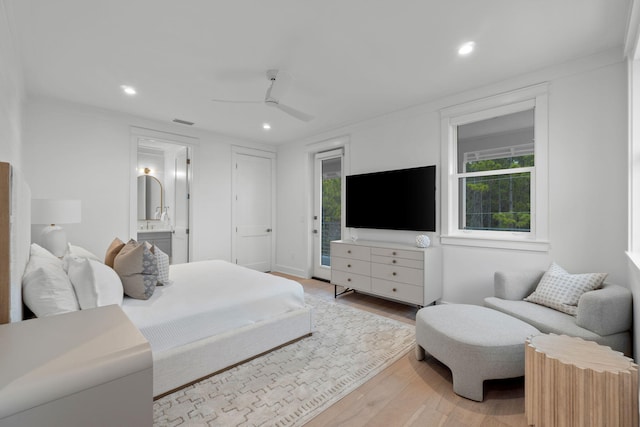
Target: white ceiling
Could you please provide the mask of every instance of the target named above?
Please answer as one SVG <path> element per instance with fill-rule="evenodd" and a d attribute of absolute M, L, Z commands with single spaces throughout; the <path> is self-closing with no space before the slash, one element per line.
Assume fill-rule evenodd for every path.
<path fill-rule="evenodd" d="M 275 144 L 297 140 L 348 124 L 425 102 L 622 45 L 624 41 L 631 0 L 215 0 L 4 0 L 10 13 L 13 30 L 24 67 L 27 90 L 31 94 L 49 96 L 169 122 L 175 118 L 195 122 L 195 127 L 250 140 Z M 281 102 L 316 116 L 308 124 L 261 104 L 218 104 L 210 99 L 263 99 L 268 83 L 264 72 L 272 67 L 287 72 L 294 80 Z M 477 43 L 476 51 L 465 58 L 457 56 L 458 45 L 471 39 Z M 129 98 L 119 90 L 122 83 L 136 87 L 138 95 Z M 271 122 L 272 130 L 263 131 L 262 122 Z"/>

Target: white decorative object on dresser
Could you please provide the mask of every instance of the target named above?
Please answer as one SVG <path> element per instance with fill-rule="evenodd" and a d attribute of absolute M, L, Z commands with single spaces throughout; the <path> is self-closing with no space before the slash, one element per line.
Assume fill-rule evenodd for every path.
<path fill-rule="evenodd" d="M 441 252 L 439 247 L 421 248 L 409 245 L 372 241 L 342 241 L 331 241 L 331 283 L 335 285 L 362 292 L 420 306 L 426 306 L 440 299 L 442 295 L 441 268 Z"/>

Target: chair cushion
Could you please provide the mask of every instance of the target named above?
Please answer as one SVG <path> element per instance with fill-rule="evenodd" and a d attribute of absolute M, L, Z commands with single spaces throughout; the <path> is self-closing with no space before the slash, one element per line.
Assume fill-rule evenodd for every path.
<path fill-rule="evenodd" d="M 484 300 L 485 306 L 512 316 L 530 324 L 544 333 L 550 333 L 563 334 L 580 337 L 591 340 L 594 340 L 600 336 L 593 332 L 578 326 L 575 317 L 544 306 L 523 301 L 511 301 L 493 297 L 489 297 Z"/>

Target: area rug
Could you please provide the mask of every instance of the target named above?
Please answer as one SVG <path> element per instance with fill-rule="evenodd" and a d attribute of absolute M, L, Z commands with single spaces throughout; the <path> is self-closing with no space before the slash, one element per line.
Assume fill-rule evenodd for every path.
<path fill-rule="evenodd" d="M 164 397 L 154 402 L 154 426 L 270 426 L 285 427 L 302 425 L 406 354 L 415 344 L 415 326 L 306 294 L 306 302 L 314 307 L 315 332 L 310 336 Z"/>

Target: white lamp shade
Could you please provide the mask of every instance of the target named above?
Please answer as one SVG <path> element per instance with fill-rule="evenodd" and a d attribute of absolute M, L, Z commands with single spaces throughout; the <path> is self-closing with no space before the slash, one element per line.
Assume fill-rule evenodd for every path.
<path fill-rule="evenodd" d="M 81 222 L 81 200 L 75 200 L 41 199 L 32 199 L 31 214 L 31 224 L 72 224 Z"/>

